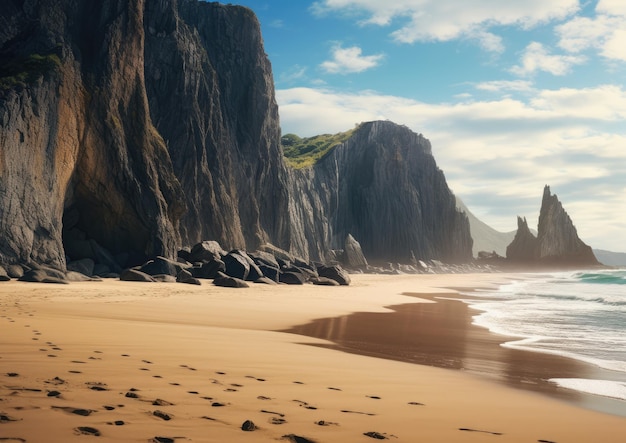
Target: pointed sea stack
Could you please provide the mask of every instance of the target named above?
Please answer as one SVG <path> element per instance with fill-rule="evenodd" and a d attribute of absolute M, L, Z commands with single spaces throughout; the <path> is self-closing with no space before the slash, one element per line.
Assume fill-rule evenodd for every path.
<path fill-rule="evenodd" d="M 582 265 L 597 265 L 598 262 L 593 253 L 592 248 L 584 243 L 578 236 L 577 231 L 571 219 L 556 196 L 551 194 L 549 186 L 545 185 L 538 227 L 539 257 L 543 262 Z"/>
<path fill-rule="evenodd" d="M 518 217 L 517 221 L 518 229 L 512 243 L 507 246 L 506 253 L 506 257 L 511 260 L 528 262 L 536 260 L 538 258 L 537 253 L 539 249 L 538 239 L 531 233 L 525 218 Z"/>
<path fill-rule="evenodd" d="M 585 244 L 578 236 L 575 226 L 556 195 L 551 194 L 549 186 L 545 185 L 538 225 L 538 236 L 536 237 L 529 231 L 526 219 L 518 218 L 518 231 L 513 241 L 507 248 L 507 259 L 517 263 L 565 266 L 594 266 L 599 264 L 593 253 L 592 248 Z"/>

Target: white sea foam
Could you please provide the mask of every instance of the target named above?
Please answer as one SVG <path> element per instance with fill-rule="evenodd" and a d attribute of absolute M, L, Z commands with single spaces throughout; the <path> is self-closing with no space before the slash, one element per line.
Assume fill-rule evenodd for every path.
<path fill-rule="evenodd" d="M 622 382 L 603 380 L 564 378 L 554 378 L 549 380 L 561 387 L 586 393 L 591 394 L 618 399 L 626 400 L 626 383 Z"/>
<path fill-rule="evenodd" d="M 610 370 L 626 373 L 626 270 L 587 271 L 529 275 L 527 279 L 504 285 L 498 291 L 469 293 L 469 305 L 479 313 L 474 317 L 474 323 L 498 334 L 511 337 L 503 346 L 559 355 L 577 359 Z"/>

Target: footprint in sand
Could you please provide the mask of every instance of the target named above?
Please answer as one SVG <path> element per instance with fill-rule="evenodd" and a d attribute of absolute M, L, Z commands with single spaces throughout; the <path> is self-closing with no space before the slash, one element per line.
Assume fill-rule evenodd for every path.
<path fill-rule="evenodd" d="M 298 400 L 293 400 L 293 402 L 299 403 L 300 406 L 310 410 L 317 410 L 317 407 L 311 405 L 306 402 Z"/>
<path fill-rule="evenodd" d="M 75 428 L 75 430 L 79 435 L 83 435 L 100 436 L 101 434 L 99 430 L 95 428 L 86 426 L 82 426 L 84 427 L 79 427 Z"/>
<path fill-rule="evenodd" d="M 168 421 L 172 419 L 172 416 L 169 414 L 159 410 L 156 410 L 152 412 L 152 415 L 165 421 Z"/>

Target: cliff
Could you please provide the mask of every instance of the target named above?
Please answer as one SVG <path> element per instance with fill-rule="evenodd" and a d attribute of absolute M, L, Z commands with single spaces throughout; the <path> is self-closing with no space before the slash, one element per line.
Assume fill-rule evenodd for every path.
<path fill-rule="evenodd" d="M 329 246 L 342 247 L 346 237 L 350 234 L 358 240 L 367 259 L 374 262 L 389 261 L 409 263 L 412 258 L 433 259 L 449 262 L 466 262 L 472 260 L 472 242 L 467 217 L 456 209 L 454 196 L 448 187 L 443 173 L 437 166 L 428 140 L 405 127 L 386 121 L 362 123 L 348 140 L 334 148 L 311 168 L 291 171 L 298 197 L 291 205 L 291 218 L 300 220 L 291 236 L 298 248 L 305 248 L 322 257 Z"/>
<path fill-rule="evenodd" d="M 514 240 L 507 248 L 507 258 L 513 261 L 528 263 L 539 263 L 553 265 L 568 265 L 582 266 L 599 264 L 591 248 L 579 238 L 575 226 L 556 195 L 552 195 L 549 186 L 545 186 L 539 218 L 538 229 L 538 236 L 536 237 L 529 231 L 525 219 L 523 223 L 518 217 L 518 232 Z"/>
<path fill-rule="evenodd" d="M 307 259 L 323 259 L 329 249 L 341 248 L 350 233 L 356 238 L 369 260 L 407 261 L 413 257 L 446 261 L 471 260 L 471 240 L 466 218 L 454 208 L 454 200 L 424 138 L 390 122 L 375 122 L 362 125 L 352 138 L 334 149 L 309 170 L 294 170 L 285 165 L 280 144 L 280 128 L 270 63 L 265 55 L 259 24 L 251 9 L 189 0 L 103 0 L 95 3 L 76 0 L 8 0 L 0 13 L 0 263 L 39 263 L 64 268 L 68 260 L 89 259 L 115 272 L 158 255 L 172 257 L 179 248 L 212 238 L 227 247 L 252 249 L 269 242 Z"/>
<path fill-rule="evenodd" d="M 0 261 L 49 263 L 61 267 L 65 265 L 64 234 L 76 239 L 76 246 L 84 246 L 90 240 L 114 253 L 136 252 L 141 255 L 171 254 L 180 242 L 178 224 L 185 207 L 178 197 L 183 192 L 174 174 L 165 143 L 152 124 L 145 88 L 144 74 L 143 1 L 117 1 L 85 2 L 76 0 L 4 1 L 0 21 L 0 79 L 0 209 Z M 92 248 L 86 254 L 96 255 Z"/>

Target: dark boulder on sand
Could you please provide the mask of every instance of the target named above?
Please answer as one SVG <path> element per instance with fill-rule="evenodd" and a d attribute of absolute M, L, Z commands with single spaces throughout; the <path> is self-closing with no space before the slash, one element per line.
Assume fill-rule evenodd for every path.
<path fill-rule="evenodd" d="M 183 269 L 177 274 L 176 281 L 176 282 L 188 284 L 201 285 L 201 283 L 199 279 L 192 275 L 192 274 L 189 270 Z"/>
<path fill-rule="evenodd" d="M 306 277 L 302 273 L 291 271 L 281 272 L 279 278 L 280 283 L 292 285 L 303 285 L 306 281 Z"/>
<path fill-rule="evenodd" d="M 212 259 L 209 261 L 204 263 L 200 266 L 195 266 L 189 269 L 193 276 L 197 278 L 206 279 L 215 279 L 219 272 L 225 273 L 226 269 L 225 263 L 220 259 Z"/>
<path fill-rule="evenodd" d="M 4 267 L 0 266 L 0 281 L 7 281 L 11 280 L 11 278 L 8 274 Z"/>
<path fill-rule="evenodd" d="M 226 267 L 225 274 L 232 277 L 242 280 L 246 280 L 250 271 L 250 266 L 247 260 L 243 256 L 236 252 L 231 252 L 226 255 L 223 258 Z"/>
<path fill-rule="evenodd" d="M 145 273 L 135 269 L 127 269 L 123 271 L 120 275 L 119 279 L 123 281 L 146 282 L 155 282 L 156 280 L 151 276 Z"/>
<path fill-rule="evenodd" d="M 213 280 L 213 284 L 217 286 L 235 288 L 248 288 L 249 286 L 244 280 L 233 277 L 223 274 Z"/>
<path fill-rule="evenodd" d="M 325 286 L 340 286 L 339 282 L 330 278 L 324 277 L 314 277 L 309 280 L 312 284 L 316 285 Z"/>
<path fill-rule="evenodd" d="M 210 261 L 214 259 L 221 259 L 221 257 L 227 254 L 225 250 L 224 251 L 217 241 L 203 241 L 196 244 L 192 247 L 191 252 L 187 255 L 185 259 L 191 263 L 198 262 L 206 262 Z"/>
<path fill-rule="evenodd" d="M 349 275 L 342 267 L 338 265 L 330 266 L 326 266 L 322 265 L 317 268 L 317 271 L 320 277 L 325 277 L 333 280 L 337 282 L 341 285 L 349 285 L 351 282 Z"/>
<path fill-rule="evenodd" d="M 176 277 L 180 271 L 184 268 L 183 264 L 166 258 L 161 256 L 157 256 L 154 260 L 151 260 L 145 263 L 140 269 L 140 271 L 152 276 L 161 274 L 170 275 Z"/>

